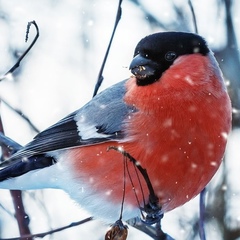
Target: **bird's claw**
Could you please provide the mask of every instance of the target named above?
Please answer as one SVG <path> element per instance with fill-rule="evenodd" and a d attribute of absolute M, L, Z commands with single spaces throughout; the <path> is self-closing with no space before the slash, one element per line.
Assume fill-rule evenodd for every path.
<path fill-rule="evenodd" d="M 163 214 L 161 210 L 161 207 L 156 203 L 158 202 L 154 202 L 148 201 L 150 202 L 143 207 L 145 208 L 141 208 L 141 212 L 142 212 L 141 216 L 141 221 L 142 221 L 146 224 L 150 225 L 154 224 L 158 222 L 163 218 Z"/>

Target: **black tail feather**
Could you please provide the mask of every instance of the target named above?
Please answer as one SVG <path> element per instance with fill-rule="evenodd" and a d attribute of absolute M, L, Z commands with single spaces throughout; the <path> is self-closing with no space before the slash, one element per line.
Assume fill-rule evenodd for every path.
<path fill-rule="evenodd" d="M 0 182 L 8 179 L 20 176 L 30 171 L 43 168 L 48 167 L 56 163 L 55 159 L 51 157 L 44 155 L 35 155 L 37 156 L 28 157 L 30 158 L 20 160 L 15 162 L 9 166 L 6 167 L 0 170 Z"/>

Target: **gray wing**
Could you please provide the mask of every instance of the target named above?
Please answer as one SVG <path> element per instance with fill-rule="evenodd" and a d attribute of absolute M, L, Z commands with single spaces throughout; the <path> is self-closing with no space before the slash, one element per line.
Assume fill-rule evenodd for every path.
<path fill-rule="evenodd" d="M 33 155 L 45 153 L 57 150 L 86 145 L 90 145 L 113 140 L 119 140 L 124 138 L 123 125 L 124 119 L 137 110 L 133 106 L 129 106 L 124 103 L 123 98 L 126 91 L 125 86 L 125 80 L 116 84 L 97 95 L 93 99 L 80 109 L 74 112 L 47 129 L 37 135 L 36 136 L 33 141 L 28 144 L 11 157 L 12 160 L 21 157 L 28 157 Z"/>

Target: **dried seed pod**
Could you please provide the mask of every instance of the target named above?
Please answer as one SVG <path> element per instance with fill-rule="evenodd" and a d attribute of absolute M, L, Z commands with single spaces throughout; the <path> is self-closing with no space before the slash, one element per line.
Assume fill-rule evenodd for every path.
<path fill-rule="evenodd" d="M 122 221 L 120 220 L 116 221 L 111 227 L 110 230 L 108 230 L 105 236 L 105 240 L 126 240 L 127 238 L 128 233 L 128 229 L 127 225 L 123 225 Z"/>

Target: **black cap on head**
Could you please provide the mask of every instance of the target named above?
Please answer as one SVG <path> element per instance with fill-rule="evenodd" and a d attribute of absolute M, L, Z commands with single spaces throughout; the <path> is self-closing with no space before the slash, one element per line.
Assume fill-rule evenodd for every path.
<path fill-rule="evenodd" d="M 156 81 L 160 78 L 164 71 L 168 69 L 172 64 L 176 58 L 182 55 L 193 54 L 197 53 L 200 54 L 205 55 L 210 51 L 204 39 L 198 35 L 192 33 L 178 32 L 164 32 L 162 33 L 157 33 L 147 36 L 140 41 L 137 45 L 134 52 L 134 58 L 130 65 L 130 68 L 133 74 L 136 76 L 138 85 L 147 85 L 152 83 Z"/>

